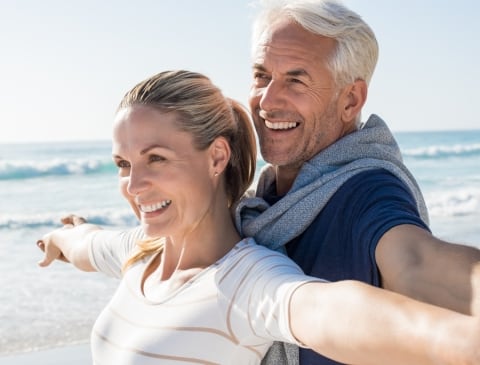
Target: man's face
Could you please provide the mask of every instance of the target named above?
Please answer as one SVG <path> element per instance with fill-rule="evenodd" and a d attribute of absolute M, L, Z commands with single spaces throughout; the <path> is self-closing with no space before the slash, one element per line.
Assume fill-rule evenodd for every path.
<path fill-rule="evenodd" d="M 327 63 L 335 49 L 336 44 L 335 40 L 310 33 L 295 23 L 283 20 L 273 24 L 264 32 L 254 53 L 253 62 L 253 84 L 251 88 L 249 103 L 259 139 L 262 156 L 268 162 L 297 172 L 303 163 L 340 138 L 345 134 L 337 104 L 337 90 Z"/>

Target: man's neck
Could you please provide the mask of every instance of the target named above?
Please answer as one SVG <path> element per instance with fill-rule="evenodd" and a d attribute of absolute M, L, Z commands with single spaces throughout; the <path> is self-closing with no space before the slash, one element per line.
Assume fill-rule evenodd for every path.
<path fill-rule="evenodd" d="M 289 191 L 293 184 L 300 170 L 300 167 L 295 167 L 295 168 L 283 166 L 276 166 L 276 189 L 277 195 L 283 196 Z"/>

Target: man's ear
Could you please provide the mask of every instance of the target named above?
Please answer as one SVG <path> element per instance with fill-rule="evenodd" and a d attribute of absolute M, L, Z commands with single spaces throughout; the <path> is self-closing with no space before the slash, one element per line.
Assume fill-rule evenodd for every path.
<path fill-rule="evenodd" d="M 227 166 L 230 159 L 231 153 L 230 145 L 227 140 L 223 137 L 217 137 L 212 143 L 209 148 L 210 148 L 211 164 L 211 172 L 212 176 L 217 176 L 223 172 Z"/>
<path fill-rule="evenodd" d="M 339 111 L 341 118 L 344 123 L 349 123 L 354 122 L 357 116 L 361 111 L 366 101 L 368 89 L 367 83 L 363 80 L 357 80 L 352 83 L 347 85 L 342 91 L 340 95 L 339 102 Z"/>

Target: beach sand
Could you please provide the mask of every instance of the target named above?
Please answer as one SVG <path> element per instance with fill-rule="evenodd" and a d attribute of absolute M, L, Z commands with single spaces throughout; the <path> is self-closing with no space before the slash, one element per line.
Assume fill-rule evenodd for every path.
<path fill-rule="evenodd" d="M 89 344 L 82 344 L 78 345 L 72 345 L 50 349 L 2 356 L 0 356 L 0 365 L 81 365 L 88 365 L 92 364 Z"/>

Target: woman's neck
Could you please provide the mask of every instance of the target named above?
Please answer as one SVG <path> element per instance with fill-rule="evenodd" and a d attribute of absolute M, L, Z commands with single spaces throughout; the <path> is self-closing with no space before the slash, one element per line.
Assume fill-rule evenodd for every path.
<path fill-rule="evenodd" d="M 177 237 L 167 237 L 162 252 L 153 258 L 144 273 L 141 285 L 143 294 L 153 300 L 167 296 L 174 292 L 203 270 L 216 262 L 227 254 L 235 245 L 241 239 L 231 220 L 230 220 L 224 224 L 211 229 L 207 233 L 203 234 L 197 230 L 186 236 L 181 238 Z"/>
<path fill-rule="evenodd" d="M 161 276 L 162 280 L 167 280 L 177 271 L 195 270 L 202 269 L 211 265 L 227 254 L 241 238 L 236 229 L 229 214 L 225 214 L 226 219 L 213 219 L 209 222 L 205 221 L 200 224 L 193 230 L 187 233 L 168 237 L 166 240 L 159 264 L 159 269 L 161 269 Z"/>

